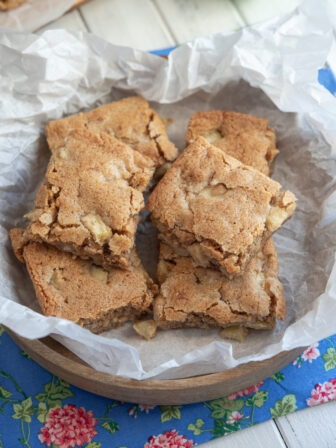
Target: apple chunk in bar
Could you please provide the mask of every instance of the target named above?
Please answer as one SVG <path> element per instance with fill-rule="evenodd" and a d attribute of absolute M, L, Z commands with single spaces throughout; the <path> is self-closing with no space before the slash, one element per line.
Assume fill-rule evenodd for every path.
<path fill-rule="evenodd" d="M 264 174 L 269 175 L 272 162 L 279 152 L 276 146 L 276 140 L 274 130 L 268 126 L 268 120 L 252 115 L 229 111 L 212 110 L 210 111 L 197 111 L 189 121 L 186 137 L 187 144 L 194 142 L 198 136 L 202 136 L 210 143 L 247 165 L 256 168 Z"/>
<path fill-rule="evenodd" d="M 48 143 L 52 152 L 63 147 L 69 132 L 75 129 L 87 129 L 98 134 L 102 133 L 106 133 L 129 145 L 135 150 L 141 154 L 150 158 L 153 162 L 156 169 L 163 168 L 177 157 L 178 150 L 168 138 L 164 121 L 153 108 L 152 109 L 147 101 L 141 97 L 130 97 L 104 105 L 92 110 L 49 122 L 46 127 L 46 132 Z"/>
<path fill-rule="evenodd" d="M 24 234 L 25 239 L 47 243 L 85 259 L 89 258 L 99 265 L 109 266 L 113 264 L 122 268 L 128 268 L 130 254 L 134 247 L 135 235 L 140 212 L 144 206 L 143 192 L 151 180 L 155 167 L 151 159 L 141 154 L 108 134 L 96 134 L 86 129 L 71 131 L 62 147 L 54 150 L 46 172 L 45 180 L 38 192 L 35 203 L 35 208 L 27 216 L 30 222 Z"/>
<path fill-rule="evenodd" d="M 15 253 L 19 260 L 25 263 L 33 284 L 41 309 L 46 316 L 54 316 L 70 320 L 90 330 L 96 334 L 119 326 L 128 321 L 134 321 L 151 314 L 154 288 L 153 284 L 134 252 L 132 253 L 131 260 L 132 267 L 128 270 L 112 267 L 105 269 L 94 264 L 90 261 L 82 260 L 47 244 L 28 241 L 23 240 L 23 229 L 12 229 L 10 235 Z"/>
<path fill-rule="evenodd" d="M 165 329 L 190 327 L 205 328 L 250 328 L 260 330 L 272 329 L 275 325 L 277 318 L 284 319 L 286 311 L 285 299 L 282 286 L 278 278 L 278 271 L 277 254 L 271 237 L 248 265 L 243 275 L 229 280 L 218 270 L 209 268 L 195 267 L 191 258 L 178 255 L 167 244 L 161 243 L 157 276 L 161 286 L 159 295 L 154 301 L 154 318 L 159 328 Z"/>
<path fill-rule="evenodd" d="M 153 222 L 158 228 L 161 239 L 181 254 L 189 255 L 193 258 L 195 265 L 220 269 L 227 277 L 232 278 L 243 273 L 249 261 L 262 247 L 270 236 L 294 213 L 296 197 L 289 191 L 281 192 L 281 185 L 258 171 L 241 163 L 206 141 L 203 137 L 198 137 L 173 164 L 151 194 L 147 205 Z"/>

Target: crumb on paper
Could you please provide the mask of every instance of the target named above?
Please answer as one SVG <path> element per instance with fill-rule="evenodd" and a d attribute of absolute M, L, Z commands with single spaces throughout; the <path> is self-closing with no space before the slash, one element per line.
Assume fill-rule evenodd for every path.
<path fill-rule="evenodd" d="M 141 320 L 143 321 L 138 321 L 133 324 L 133 328 L 136 332 L 139 335 L 143 338 L 147 340 L 149 340 L 153 338 L 156 334 L 157 329 L 157 325 L 155 321 L 153 320 Z"/>
<path fill-rule="evenodd" d="M 235 340 L 242 343 L 248 334 L 248 330 L 246 327 L 238 326 L 230 326 L 232 327 L 223 328 L 225 329 L 221 330 L 220 335 L 223 338 L 228 339 Z"/>

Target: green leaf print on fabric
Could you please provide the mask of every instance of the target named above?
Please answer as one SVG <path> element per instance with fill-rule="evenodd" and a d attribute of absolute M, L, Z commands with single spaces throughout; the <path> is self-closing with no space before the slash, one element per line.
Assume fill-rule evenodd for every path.
<path fill-rule="evenodd" d="M 0 414 L 4 414 L 6 405 L 10 403 L 10 402 L 17 401 L 14 399 L 10 399 L 10 398 L 13 394 L 8 390 L 1 386 L 0 387 Z"/>
<path fill-rule="evenodd" d="M 59 407 L 62 405 L 62 400 L 67 399 L 65 398 L 73 397 L 73 394 L 68 383 L 64 381 L 57 377 L 53 376 L 51 382 L 44 385 L 45 392 L 39 393 L 34 397 L 40 402 L 45 402 L 48 408 Z"/>
<path fill-rule="evenodd" d="M 121 405 L 118 401 L 111 401 L 111 402 L 107 404 L 105 410 L 104 414 L 100 417 L 96 417 L 99 422 L 101 421 L 100 426 L 111 434 L 113 434 L 120 430 L 119 424 L 112 419 L 109 415 L 112 409 Z"/>
<path fill-rule="evenodd" d="M 21 404 L 13 404 L 13 406 L 14 414 L 11 416 L 15 419 L 20 419 L 26 423 L 30 423 L 31 421 L 31 417 L 34 413 L 34 410 L 31 397 L 29 397 L 29 398 L 21 402 Z"/>
<path fill-rule="evenodd" d="M 49 410 L 44 402 L 40 402 L 38 405 L 37 412 L 37 418 L 39 422 L 44 423 L 46 420 L 47 415 Z"/>
<path fill-rule="evenodd" d="M 0 336 L 4 333 L 4 329 L 2 325 L 0 323 Z"/>
<path fill-rule="evenodd" d="M 19 353 L 26 359 L 32 359 L 30 355 L 29 355 L 23 350 Z"/>
<path fill-rule="evenodd" d="M 271 414 L 273 419 L 274 418 L 286 415 L 293 412 L 297 409 L 296 398 L 297 397 L 293 394 L 289 394 L 284 396 L 281 400 L 276 401 L 276 403 L 274 407 L 270 409 Z"/>
<path fill-rule="evenodd" d="M 27 400 L 28 396 L 25 392 L 12 375 L 2 370 L 0 370 L 0 377 L 2 377 L 12 382 L 13 386 L 14 386 L 16 391 L 22 395 L 25 400 L 26 398 Z"/>
<path fill-rule="evenodd" d="M 256 392 L 253 396 L 249 397 L 246 401 L 246 406 L 253 406 L 253 405 L 259 408 L 261 408 L 264 404 L 268 398 L 268 392 L 266 391 L 258 391 L 260 392 Z"/>
<path fill-rule="evenodd" d="M 233 411 L 239 411 L 243 408 L 244 404 L 244 399 L 239 399 L 231 400 L 227 398 L 222 398 L 220 399 L 213 400 L 207 403 L 207 405 L 212 411 L 210 416 L 215 419 L 226 419 L 230 416 Z"/>
<path fill-rule="evenodd" d="M 201 419 L 197 419 L 195 423 L 196 424 L 189 424 L 187 428 L 188 430 L 193 432 L 194 435 L 200 435 L 202 432 L 201 428 L 202 428 L 205 422 Z"/>
<path fill-rule="evenodd" d="M 5 399 L 9 398 L 12 394 L 12 393 L 1 386 L 0 387 L 0 399 Z"/>
<path fill-rule="evenodd" d="M 203 403 L 211 412 L 210 417 L 213 418 L 213 428 L 207 428 L 203 429 L 203 425 L 191 424 L 187 427 L 191 432 L 192 430 L 195 436 L 208 431 L 213 434 L 213 438 L 217 438 L 236 431 L 240 429 L 254 424 L 254 419 L 255 409 L 263 407 L 269 396 L 269 392 L 262 390 L 258 391 L 258 388 L 264 383 L 261 382 L 256 385 L 235 393 L 228 397 L 214 400 Z M 241 411 L 246 407 L 245 412 Z M 199 419 L 200 424 L 203 420 Z M 244 396 L 245 394 L 246 398 L 240 398 Z M 252 391 L 256 392 L 251 395 Z"/>
<path fill-rule="evenodd" d="M 86 448 L 99 448 L 101 447 L 101 443 L 99 442 L 91 442 L 84 447 Z"/>
<path fill-rule="evenodd" d="M 119 425 L 115 422 L 112 420 L 104 422 L 101 425 L 101 427 L 108 431 L 109 433 L 113 434 L 117 431 L 119 430 Z"/>
<path fill-rule="evenodd" d="M 245 405 L 252 408 L 251 409 L 250 420 L 250 424 L 253 425 L 254 423 L 254 418 L 255 408 L 261 408 L 267 400 L 268 398 L 269 392 L 267 391 L 258 391 L 253 395 L 246 400 Z"/>
<path fill-rule="evenodd" d="M 278 372 L 276 373 L 269 378 L 271 378 L 278 384 L 285 379 L 285 375 L 281 372 Z"/>
<path fill-rule="evenodd" d="M 166 405 L 168 406 L 160 406 L 161 416 L 161 422 L 163 423 L 169 421 L 173 419 L 181 419 L 181 415 L 180 408 L 183 406 L 170 406 Z"/>
<path fill-rule="evenodd" d="M 240 429 L 240 426 L 238 422 L 234 424 L 229 424 L 225 421 L 220 419 L 216 419 L 214 422 L 214 428 L 209 432 L 213 433 L 213 439 L 235 432 Z"/>
<path fill-rule="evenodd" d="M 336 366 L 336 351 L 334 347 L 330 348 L 328 348 L 327 351 L 322 357 L 325 362 L 324 365 L 325 370 L 328 371 L 334 369 Z"/>

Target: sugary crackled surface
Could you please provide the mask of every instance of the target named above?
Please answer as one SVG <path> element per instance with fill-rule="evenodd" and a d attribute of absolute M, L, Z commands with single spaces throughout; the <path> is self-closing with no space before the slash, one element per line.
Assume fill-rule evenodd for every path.
<path fill-rule="evenodd" d="M 134 320 L 151 312 L 153 296 L 153 284 L 133 251 L 132 258 L 132 268 L 128 270 L 114 268 L 104 269 L 89 262 L 75 257 L 43 243 L 29 242 L 24 242 L 22 229 L 13 229 L 10 234 L 14 250 L 18 258 L 25 263 L 32 281 L 42 310 L 45 315 L 64 318 L 75 322 L 97 333 L 119 326 L 128 320 Z"/>
<path fill-rule="evenodd" d="M 177 157 L 178 151 L 174 144 L 168 139 L 164 122 L 160 117 L 149 105 L 147 101 L 140 97 L 129 97 L 97 108 L 89 111 L 70 116 L 66 118 L 49 122 L 46 127 L 46 131 L 48 143 L 52 152 L 62 147 L 67 136 L 71 130 L 86 128 L 94 132 L 100 133 L 103 132 L 113 136 L 127 144 L 140 153 L 150 158 L 154 163 L 156 168 L 163 165 L 167 162 L 172 161 Z"/>
<path fill-rule="evenodd" d="M 192 143 L 197 137 L 202 136 L 209 142 L 245 164 L 257 169 L 266 175 L 270 175 L 270 165 L 278 153 L 274 130 L 268 126 L 268 120 L 260 118 L 256 116 L 229 111 L 216 111 L 200 111 L 195 113 L 189 122 L 186 137 L 187 144 Z"/>
<path fill-rule="evenodd" d="M 86 129 L 70 131 L 63 146 L 54 150 L 46 174 L 45 180 L 38 193 L 35 203 L 35 209 L 27 215 L 31 221 L 25 233 L 25 239 L 46 242 L 85 258 L 91 258 L 98 264 L 106 265 L 115 264 L 122 267 L 128 266 L 128 259 L 134 244 L 138 215 L 144 204 L 142 192 L 149 183 L 154 171 L 154 165 L 152 161 L 118 140 L 106 134 L 98 135 Z"/>
<path fill-rule="evenodd" d="M 278 272 L 277 253 L 271 237 L 248 265 L 244 274 L 229 281 L 220 271 L 208 268 L 195 267 L 191 258 L 177 255 L 170 247 L 162 243 L 160 249 L 160 255 L 158 267 L 158 278 L 161 285 L 160 292 L 154 303 L 154 318 L 160 327 L 164 328 L 197 327 L 205 328 L 210 327 L 226 327 L 232 325 L 238 325 L 258 329 L 265 329 L 274 328 L 276 317 L 284 319 L 286 310 L 282 285 L 278 279 Z"/>
<path fill-rule="evenodd" d="M 26 1 L 28 0 L 0 0 L 0 11 L 3 10 L 7 10 L 12 9 L 18 7 L 24 3 L 28 2 Z"/>
<path fill-rule="evenodd" d="M 161 238 L 176 249 L 185 251 L 192 256 L 196 264 L 205 267 L 210 266 L 219 268 L 229 277 L 242 274 L 249 260 L 259 249 L 270 236 L 287 219 L 291 216 L 295 208 L 295 196 L 289 192 L 280 192 L 281 185 L 256 170 L 241 163 L 207 142 L 204 138 L 200 137 L 190 145 L 171 167 L 150 196 L 147 207 L 152 213 L 152 219 L 159 229 Z"/>

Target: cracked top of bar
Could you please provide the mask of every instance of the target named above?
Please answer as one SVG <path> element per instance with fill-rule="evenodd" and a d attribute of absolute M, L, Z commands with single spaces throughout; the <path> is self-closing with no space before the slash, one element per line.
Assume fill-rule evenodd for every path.
<path fill-rule="evenodd" d="M 130 253 L 134 245 L 134 240 L 139 214 L 144 205 L 143 193 L 154 173 L 154 165 L 152 161 L 118 140 L 106 134 L 97 134 L 85 129 L 70 131 L 63 146 L 54 150 L 46 173 L 45 180 L 37 194 L 34 210 L 27 215 L 31 222 L 25 232 L 25 239 L 45 242 L 84 258 L 90 258 L 96 263 L 102 265 L 116 264 L 121 267 L 127 267 Z"/>
<path fill-rule="evenodd" d="M 177 255 L 169 246 L 161 243 L 157 277 L 161 284 L 160 292 L 154 303 L 154 317 L 159 327 L 164 329 L 188 327 L 198 327 L 202 328 L 215 327 L 225 327 L 235 325 L 258 329 L 273 329 L 277 317 L 283 320 L 285 318 L 286 308 L 282 285 L 278 279 L 278 267 L 276 250 L 271 237 L 248 265 L 244 274 L 231 280 L 226 279 L 218 270 L 194 266 L 191 258 Z"/>
<path fill-rule="evenodd" d="M 168 171 L 150 196 L 147 207 L 152 213 L 152 221 L 157 225 L 162 239 L 177 250 L 184 251 L 192 256 L 196 265 L 219 268 L 229 277 L 242 274 L 249 260 L 272 234 L 293 214 L 295 207 L 295 196 L 290 192 L 280 192 L 281 185 L 258 171 L 241 163 L 209 143 L 204 138 L 200 137 L 190 144 Z"/>
<path fill-rule="evenodd" d="M 110 103 L 89 111 L 80 113 L 61 119 L 49 122 L 46 126 L 46 133 L 49 146 L 52 152 L 64 146 L 64 143 L 70 131 L 74 129 L 88 129 L 99 134 L 101 132 L 106 133 L 122 141 L 130 146 L 139 153 L 148 157 L 153 161 L 156 168 L 174 160 L 177 157 L 178 151 L 174 144 L 168 139 L 164 122 L 161 118 L 149 105 L 147 101 L 140 97 L 131 97 Z"/>
<path fill-rule="evenodd" d="M 270 175 L 270 166 L 273 160 L 279 152 L 276 147 L 276 142 L 274 130 L 268 126 L 268 120 L 252 115 L 229 111 L 213 110 L 215 111 L 200 111 L 195 113 L 189 122 L 186 137 L 187 144 L 192 143 L 197 137 L 202 136 L 209 142 L 245 164 L 257 169 L 266 175 Z"/>
<path fill-rule="evenodd" d="M 31 242 L 24 242 L 22 229 L 11 229 L 10 235 L 15 253 L 19 260 L 25 263 L 34 286 L 39 303 L 44 314 L 48 316 L 54 316 L 71 320 L 92 331 L 98 333 L 121 325 L 128 320 L 134 320 L 150 313 L 153 299 L 153 283 L 143 268 L 135 253 L 132 253 L 131 260 L 132 268 L 128 270 L 113 268 L 104 269 L 88 261 L 74 257 L 70 254 L 43 243 Z"/>

